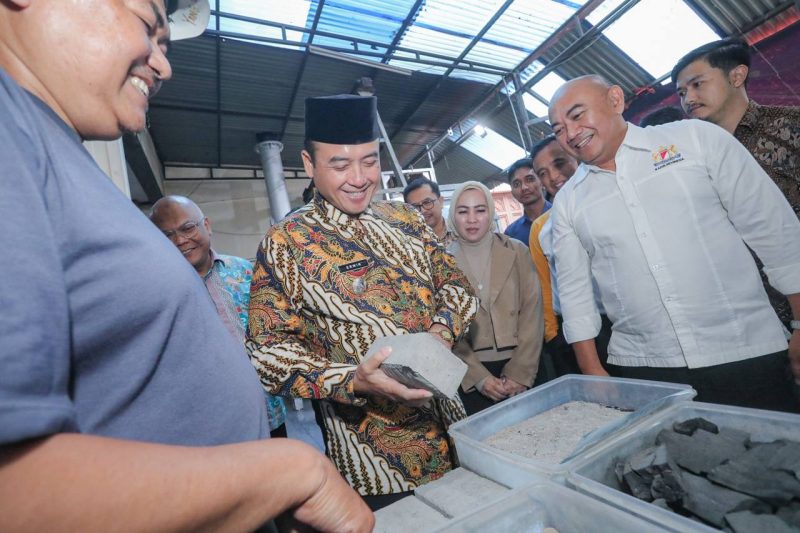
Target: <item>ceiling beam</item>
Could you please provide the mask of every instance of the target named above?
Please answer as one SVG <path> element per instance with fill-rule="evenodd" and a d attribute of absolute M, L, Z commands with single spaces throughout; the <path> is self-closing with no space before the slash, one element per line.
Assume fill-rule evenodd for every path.
<path fill-rule="evenodd" d="M 638 0 L 626 0 L 599 23 L 588 31 L 584 33 L 521 87 L 516 87 L 516 91 L 527 90 L 537 83 L 566 60 L 579 52 L 595 40 L 600 37 L 603 30 L 640 1 Z M 590 0 L 526 58 L 520 64 L 514 71 L 521 72 L 544 54 L 564 37 L 575 24 L 580 24 L 582 20 L 601 4 L 604 0 Z M 471 111 L 462 116 L 451 128 L 456 129 L 460 123 L 480 113 L 487 106 L 497 100 L 493 98 L 504 87 L 505 79 L 490 90 L 482 101 Z M 418 151 L 410 160 L 410 164 L 414 164 L 425 156 L 428 150 L 432 150 L 449 138 L 445 132 L 428 148 Z M 492 117 L 508 105 L 508 100 L 503 98 L 487 112 L 482 114 L 487 117 Z M 467 130 L 457 139 L 454 144 L 437 156 L 436 162 L 454 147 L 462 142 L 471 131 Z"/>
<path fill-rule="evenodd" d="M 212 10 L 212 15 L 280 29 L 285 37 L 281 38 L 272 38 L 233 32 L 214 30 L 206 30 L 205 34 L 275 44 L 283 44 L 301 47 L 307 47 L 307 43 L 286 39 L 285 35 L 288 30 L 305 34 L 311 33 L 309 28 L 278 23 L 261 19 Z M 377 57 L 382 57 L 385 53 L 368 51 L 359 49 L 359 45 L 363 45 L 368 48 L 387 48 L 386 43 L 364 39 L 349 35 L 317 30 L 315 35 L 349 42 L 353 45 L 353 49 L 328 46 L 320 46 L 331 50 Z M 430 64 L 420 60 L 424 57 L 442 60 L 446 66 L 454 62 L 455 58 L 446 55 L 409 48 L 396 46 L 394 52 L 402 52 L 411 56 L 397 56 L 393 53 L 392 58 L 402 59 L 406 61 Z M 507 70 L 491 64 L 467 60 L 462 68 L 478 67 L 497 73 L 507 72 Z"/>
<path fill-rule="evenodd" d="M 422 97 L 400 126 L 395 129 L 391 136 L 392 139 L 398 135 L 405 128 L 415 115 L 435 92 L 443 85 L 445 81 L 461 62 L 480 41 L 483 37 L 493 26 L 497 21 L 508 9 L 514 2 L 514 0 L 506 0 L 503 5 L 499 7 L 495 13 L 490 19 L 475 36 L 437 81 L 433 88 Z"/>
<path fill-rule="evenodd" d="M 309 48 L 313 41 L 326 0 L 319 0 L 307 42 L 307 44 L 293 87 L 286 112 L 282 128 L 278 136 L 278 140 L 282 140 L 288 126 L 292 110 L 294 107 L 301 83 L 304 76 L 310 53 Z"/>
<path fill-rule="evenodd" d="M 425 1 L 426 0 L 416 0 L 405 19 L 397 31 L 384 56 L 380 61 L 382 63 L 386 63 L 390 60 L 395 48 L 404 36 L 407 29 L 413 23 L 417 16 Z"/>

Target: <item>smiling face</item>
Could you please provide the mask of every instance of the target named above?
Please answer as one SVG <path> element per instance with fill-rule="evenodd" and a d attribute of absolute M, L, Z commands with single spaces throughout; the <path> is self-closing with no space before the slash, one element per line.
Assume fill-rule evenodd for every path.
<path fill-rule="evenodd" d="M 676 85 L 681 105 L 688 116 L 712 122 L 718 124 L 722 122 L 729 111 L 739 92 L 744 90 L 744 83 L 747 73 L 747 68 L 744 64 L 733 69 L 727 75 L 722 69 L 713 67 L 704 59 L 699 59 L 686 66 L 678 75 Z"/>
<path fill-rule="evenodd" d="M 154 205 L 151 220 L 170 240 L 178 249 L 187 261 L 203 276 L 211 267 L 211 256 L 210 252 L 211 240 L 211 225 L 198 206 L 190 201 L 174 201 L 170 198 L 165 198 Z"/>
<path fill-rule="evenodd" d="M 20 84 L 47 103 L 53 110 L 85 139 L 112 139 L 127 131 L 139 131 L 145 127 L 148 99 L 156 93 L 162 82 L 170 78 L 172 73 L 166 54 L 169 41 L 169 31 L 163 0 L 61 0 L 46 2 L 16 2 L 20 9 L 1 10 L 0 34 L 7 51 L 2 64 Z M 8 54 L 14 55 L 14 60 L 9 60 Z"/>
<path fill-rule="evenodd" d="M 569 155 L 558 142 L 552 141 L 539 151 L 533 159 L 534 171 L 539 178 L 546 191 L 553 197 L 554 197 L 564 184 L 570 179 L 577 169 L 578 163 L 575 158 Z"/>
<path fill-rule="evenodd" d="M 608 86 L 593 75 L 573 80 L 564 85 L 556 92 L 549 109 L 549 117 L 557 140 L 564 150 L 578 160 L 609 170 L 615 170 L 614 158 L 624 138 L 627 126 L 622 116 L 624 108 L 624 94 L 619 86 Z"/>
<path fill-rule="evenodd" d="M 422 185 L 407 194 L 406 202 L 420 211 L 428 226 L 435 229 L 440 227 L 443 222 L 442 211 L 444 203 L 444 199 L 434 193 L 430 186 L 426 185 Z"/>
<path fill-rule="evenodd" d="M 302 156 L 306 173 L 313 178 L 314 185 L 325 199 L 340 210 L 350 215 L 357 215 L 366 210 L 370 202 L 380 180 L 379 142 L 376 140 L 368 143 L 352 145 L 342 145 L 314 142 L 314 157 L 304 149 Z"/>
<path fill-rule="evenodd" d="M 491 222 L 490 217 L 490 212 L 486 196 L 481 190 L 470 188 L 461 193 L 454 208 L 455 212 L 454 218 L 455 226 L 457 232 L 465 241 L 473 243 L 479 241 L 486 235 L 489 230 Z"/>

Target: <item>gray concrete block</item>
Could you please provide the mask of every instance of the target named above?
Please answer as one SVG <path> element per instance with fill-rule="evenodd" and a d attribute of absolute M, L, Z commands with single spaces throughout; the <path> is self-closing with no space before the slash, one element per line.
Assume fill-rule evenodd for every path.
<path fill-rule="evenodd" d="M 507 495 L 509 489 L 505 487 L 462 468 L 458 468 L 449 472 L 439 479 L 414 489 L 416 497 L 448 517 L 455 518 L 468 514 L 478 508 L 498 500 Z"/>
<path fill-rule="evenodd" d="M 372 533 L 401 533 L 429 531 L 445 525 L 449 519 L 414 496 L 409 496 L 375 512 L 375 527 Z"/>
<path fill-rule="evenodd" d="M 384 362 L 381 367 L 386 374 L 409 387 L 428 390 L 439 398 L 454 398 L 461 382 L 467 371 L 467 365 L 431 334 L 427 333 L 413 333 L 379 338 L 373 343 L 365 357 L 368 361 L 381 347 L 388 346 L 392 348 L 391 354 Z"/>

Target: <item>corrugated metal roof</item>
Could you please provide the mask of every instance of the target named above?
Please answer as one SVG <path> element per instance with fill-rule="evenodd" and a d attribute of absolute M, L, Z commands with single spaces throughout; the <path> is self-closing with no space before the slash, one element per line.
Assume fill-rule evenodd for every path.
<path fill-rule="evenodd" d="M 381 114 L 402 164 L 427 165 L 427 158 L 420 159 L 426 145 L 434 146 L 435 157 L 444 160 L 442 182 L 484 177 L 497 170 L 452 141 L 479 121 L 521 146 L 519 124 L 533 118 L 529 113 L 515 117 L 501 88 L 507 80 L 500 77 L 518 69 L 522 84 L 540 80 L 546 67 L 565 79 L 596 72 L 621 85 L 629 96 L 655 80 L 586 20 L 577 25 L 575 15 L 581 7 L 595 8 L 599 2 L 582 0 L 377 0 L 220 0 L 220 12 L 277 22 L 267 23 L 220 18 L 220 30 L 286 40 L 287 48 L 212 36 L 175 43 L 170 57 L 175 75 L 153 102 L 150 114 L 151 132 L 164 162 L 218 165 L 258 165 L 253 148 L 256 131 L 283 132 L 285 165 L 299 167 L 303 135 L 304 98 L 310 96 L 351 92 L 360 76 L 373 78 Z M 777 10 L 792 3 L 779 0 L 689 0 L 690 6 L 724 35 L 749 30 L 767 15 L 774 17 L 762 26 L 771 32 L 797 20 L 797 9 L 793 7 L 776 15 Z M 309 39 L 316 46 L 348 50 L 355 58 L 414 69 L 411 76 L 307 53 Z M 619 0 L 606 0 L 589 19 L 597 24 L 605 17 L 638 3 Z M 527 128 L 534 141 L 549 133 L 547 124 L 532 124 Z M 283 31 L 274 24 L 299 26 Z M 309 36 L 316 20 L 316 35 Z M 446 139 L 449 127 L 455 134 Z M 459 65 L 452 62 L 463 55 Z"/>

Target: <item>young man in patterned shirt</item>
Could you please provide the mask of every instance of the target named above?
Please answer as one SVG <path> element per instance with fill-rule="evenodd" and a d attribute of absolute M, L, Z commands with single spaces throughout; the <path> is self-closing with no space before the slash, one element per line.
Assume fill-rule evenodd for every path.
<path fill-rule="evenodd" d="M 748 97 L 746 89 L 751 61 L 750 49 L 744 41 L 734 38 L 727 38 L 704 45 L 690 52 L 678 61 L 671 74 L 684 110 L 691 117 L 712 122 L 735 136 L 750 152 L 782 192 L 800 218 L 800 107 L 760 105 Z M 789 325 L 792 318 L 791 308 L 783 295 L 767 283 L 760 261 L 758 262 L 765 288 L 774 309 L 785 325 Z"/>
<path fill-rule="evenodd" d="M 362 362 L 373 341 L 383 336 L 430 331 L 449 347 L 463 334 L 477 310 L 477 301 L 467 280 L 416 210 L 403 203 L 371 201 L 380 180 L 379 147 L 375 97 L 338 96 L 306 99 L 306 144 L 302 155 L 306 172 L 312 176 L 317 192 L 313 201 L 271 228 L 259 247 L 251 288 L 251 302 L 247 349 L 268 391 L 313 400 L 325 436 L 327 453 L 342 474 L 375 510 L 407 495 L 418 486 L 438 478 L 454 467 L 446 427 L 466 415 L 460 400 L 434 400 L 428 391 L 408 388 L 387 376 L 379 367 L 389 353 L 387 349 Z"/>
<path fill-rule="evenodd" d="M 153 206 L 150 217 L 151 221 L 165 234 L 202 278 L 222 322 L 234 338 L 243 343 L 247 327 L 250 296 L 250 284 L 252 276 L 252 265 L 250 261 L 240 257 L 218 254 L 211 248 L 211 222 L 194 202 L 186 197 L 173 195 L 159 199 Z M 279 397 L 265 393 L 267 410 L 272 437 L 286 437 L 286 409 L 284 401 Z"/>

